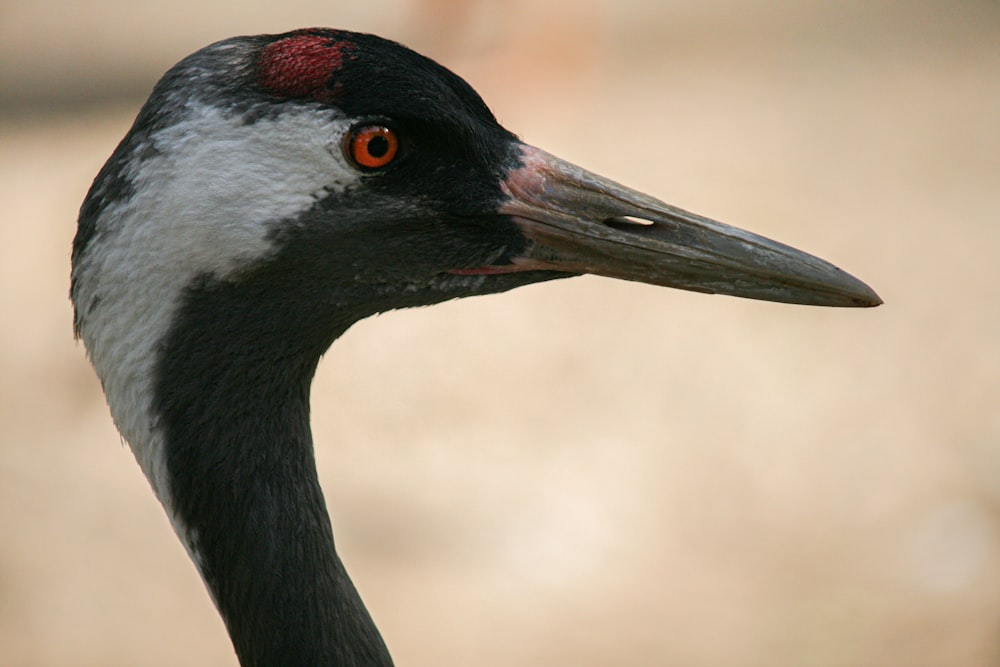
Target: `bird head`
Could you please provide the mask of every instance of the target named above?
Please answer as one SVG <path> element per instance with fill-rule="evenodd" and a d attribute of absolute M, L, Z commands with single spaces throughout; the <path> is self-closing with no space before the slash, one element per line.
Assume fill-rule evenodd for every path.
<path fill-rule="evenodd" d="M 561 160 L 523 142 L 501 126 L 476 92 L 463 80 L 435 62 L 393 42 L 375 36 L 327 29 L 306 29 L 283 34 L 233 38 L 204 48 L 177 64 L 159 82 L 129 132 L 97 178 L 82 208 L 74 250 L 73 294 L 79 331 L 95 309 L 136 308 L 130 285 L 145 283 L 144 298 L 174 303 L 191 290 L 239 284 L 255 299 L 278 298 L 287 321 L 323 328 L 329 317 L 352 321 L 379 311 L 506 289 L 584 272 L 691 290 L 794 303 L 832 306 L 874 306 L 881 302 L 871 288 L 827 262 L 763 237 L 678 209 Z"/>

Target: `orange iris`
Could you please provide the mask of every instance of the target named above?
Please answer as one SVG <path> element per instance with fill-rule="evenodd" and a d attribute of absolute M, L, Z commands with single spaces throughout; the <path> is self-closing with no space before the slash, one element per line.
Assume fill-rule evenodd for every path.
<path fill-rule="evenodd" d="M 359 128 L 350 135 L 347 147 L 348 156 L 359 166 L 369 169 L 378 169 L 386 166 L 394 160 L 398 152 L 399 146 L 398 136 L 392 129 L 382 126 L 373 125 Z"/>

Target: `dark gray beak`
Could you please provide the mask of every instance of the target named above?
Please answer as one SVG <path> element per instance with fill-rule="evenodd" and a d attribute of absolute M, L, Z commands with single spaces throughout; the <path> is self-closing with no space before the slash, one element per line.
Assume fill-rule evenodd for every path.
<path fill-rule="evenodd" d="M 534 147 L 524 145 L 521 167 L 510 173 L 502 184 L 509 198 L 499 212 L 510 216 L 532 243 L 529 249 L 506 270 L 547 270 L 594 274 L 689 290 L 781 302 L 822 306 L 871 307 L 883 303 L 877 294 L 864 283 L 826 261 L 764 237 L 681 210 L 564 161 Z"/>

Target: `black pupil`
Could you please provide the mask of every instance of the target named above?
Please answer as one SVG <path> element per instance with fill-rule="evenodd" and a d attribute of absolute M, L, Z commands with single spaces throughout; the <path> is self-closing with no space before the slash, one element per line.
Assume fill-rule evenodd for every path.
<path fill-rule="evenodd" d="M 388 140 L 384 136 L 378 135 L 371 138 L 367 144 L 367 151 L 369 155 L 375 158 L 382 158 L 388 153 L 390 145 Z"/>

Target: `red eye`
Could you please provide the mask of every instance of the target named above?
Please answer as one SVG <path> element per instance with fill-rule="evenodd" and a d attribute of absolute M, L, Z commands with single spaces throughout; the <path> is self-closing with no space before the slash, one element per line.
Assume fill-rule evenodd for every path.
<path fill-rule="evenodd" d="M 350 135 L 346 146 L 348 157 L 359 166 L 369 169 L 378 169 L 386 166 L 394 160 L 398 152 L 399 146 L 398 136 L 392 129 L 382 126 L 373 125 L 358 128 Z"/>

